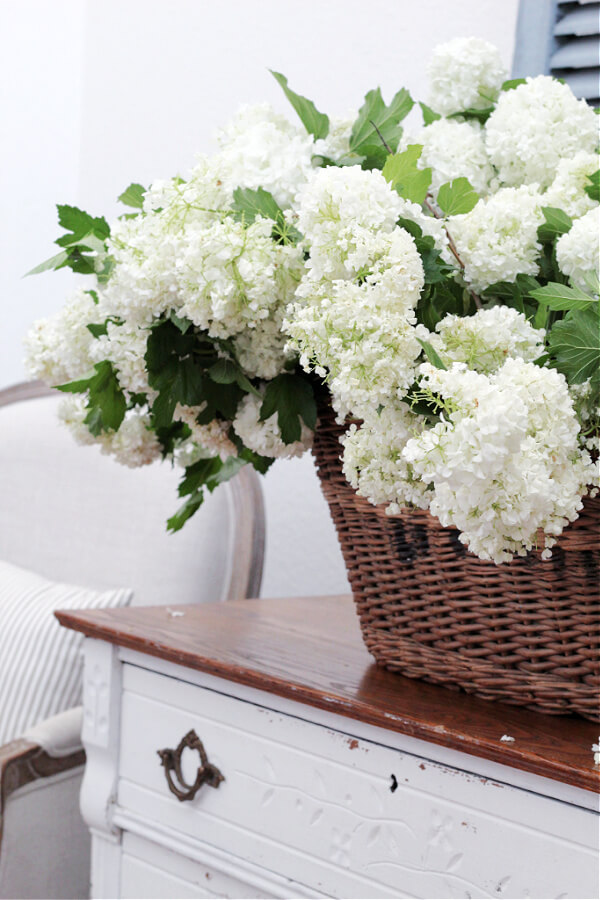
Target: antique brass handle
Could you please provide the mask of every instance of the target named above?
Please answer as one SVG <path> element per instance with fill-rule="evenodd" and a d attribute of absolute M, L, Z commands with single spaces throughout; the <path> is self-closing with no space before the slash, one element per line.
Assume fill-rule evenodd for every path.
<path fill-rule="evenodd" d="M 204 746 L 194 730 L 190 730 L 182 739 L 176 749 L 165 749 L 157 751 L 165 770 L 165 774 L 170 791 L 181 801 L 192 800 L 200 788 L 205 784 L 218 788 L 221 782 L 225 780 L 218 768 L 209 762 Z M 200 758 L 200 765 L 193 785 L 187 784 L 183 776 L 181 765 L 182 752 L 186 747 L 198 751 Z M 172 779 L 174 773 L 179 785 Z"/>

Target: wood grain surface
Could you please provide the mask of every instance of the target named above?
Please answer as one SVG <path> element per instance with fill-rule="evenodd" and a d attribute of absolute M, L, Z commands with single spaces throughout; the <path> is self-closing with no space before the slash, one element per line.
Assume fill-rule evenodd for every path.
<path fill-rule="evenodd" d="M 598 725 L 573 717 L 544 715 L 504 704 L 487 702 L 468 695 L 396 675 L 376 666 L 363 644 L 352 598 L 348 596 L 249 600 L 203 605 L 56 612 L 61 624 L 90 636 L 355 719 L 600 793 L 600 773 L 593 761 L 592 744 L 598 742 Z M 501 743 L 502 735 L 514 737 L 514 743 Z"/>

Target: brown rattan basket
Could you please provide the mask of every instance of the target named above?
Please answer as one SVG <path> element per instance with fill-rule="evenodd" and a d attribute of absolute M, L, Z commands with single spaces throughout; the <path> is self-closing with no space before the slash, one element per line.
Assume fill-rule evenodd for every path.
<path fill-rule="evenodd" d="M 342 474 L 339 438 L 343 430 L 325 406 L 320 411 L 314 449 L 322 490 L 329 504 L 348 571 L 365 642 L 378 664 L 403 675 L 466 691 L 484 699 L 502 701 L 553 714 L 575 713 L 600 722 L 600 658 L 599 543 L 598 521 L 600 498 L 587 501 L 578 519 L 563 534 L 549 561 L 542 561 L 538 551 L 500 566 L 479 560 L 460 543 L 457 530 L 443 527 L 427 511 L 407 510 L 393 517 L 357 496 Z"/>

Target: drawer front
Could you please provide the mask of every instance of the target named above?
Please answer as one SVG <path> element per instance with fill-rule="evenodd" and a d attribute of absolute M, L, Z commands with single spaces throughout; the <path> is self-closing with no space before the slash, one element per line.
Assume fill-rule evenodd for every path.
<path fill-rule="evenodd" d="M 166 676 L 125 665 L 118 799 L 121 808 L 224 850 L 334 897 L 597 897 L 597 817 L 594 813 L 378 745 Z M 175 746 L 193 728 L 203 743 L 210 762 L 219 768 L 225 779 L 217 789 L 205 784 L 192 802 L 180 802 L 169 790 L 157 751 Z M 187 758 L 188 781 L 193 779 L 193 759 Z"/>

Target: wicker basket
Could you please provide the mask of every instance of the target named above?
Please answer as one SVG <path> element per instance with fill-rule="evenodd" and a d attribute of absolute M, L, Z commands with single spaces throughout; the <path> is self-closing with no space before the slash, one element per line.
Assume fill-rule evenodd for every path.
<path fill-rule="evenodd" d="M 339 438 L 342 430 L 326 406 L 320 412 L 314 450 L 323 492 L 328 501 L 346 563 L 366 645 L 379 664 L 398 673 L 471 693 L 486 700 L 498 700 L 553 714 L 575 713 L 600 722 L 600 662 L 599 545 L 598 522 L 600 499 L 588 500 L 579 518 L 564 532 L 549 561 L 542 561 L 538 552 L 500 566 L 479 560 L 460 543 L 456 529 L 443 528 L 427 511 L 407 510 L 395 517 L 359 498 L 342 475 Z"/>

